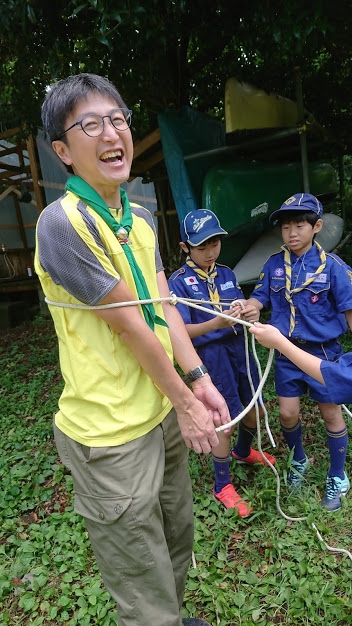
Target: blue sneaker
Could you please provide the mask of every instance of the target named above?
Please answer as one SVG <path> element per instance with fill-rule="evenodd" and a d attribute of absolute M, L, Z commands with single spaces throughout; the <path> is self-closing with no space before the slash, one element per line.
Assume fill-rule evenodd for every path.
<path fill-rule="evenodd" d="M 320 504 L 329 511 L 335 511 L 341 509 L 341 497 L 346 495 L 350 488 L 350 482 L 345 472 L 344 474 L 344 478 L 342 479 L 338 477 L 327 477 L 326 482 L 326 490 Z"/>
<path fill-rule="evenodd" d="M 308 459 L 306 456 L 303 460 L 299 461 L 292 460 L 291 463 L 287 479 L 288 487 L 292 490 L 299 488 L 302 484 L 304 480 L 304 475 L 308 470 L 310 464 Z"/>

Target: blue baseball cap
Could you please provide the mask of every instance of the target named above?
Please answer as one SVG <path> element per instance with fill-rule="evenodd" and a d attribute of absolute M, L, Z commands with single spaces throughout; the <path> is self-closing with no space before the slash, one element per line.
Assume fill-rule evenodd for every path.
<path fill-rule="evenodd" d="M 184 243 L 187 243 L 192 246 L 197 246 L 203 243 L 212 237 L 219 235 L 224 235 L 229 234 L 220 225 L 219 219 L 217 217 L 212 211 L 208 210 L 199 209 L 194 211 L 189 212 L 181 222 L 180 227 L 181 238 Z"/>
<path fill-rule="evenodd" d="M 307 211 L 311 211 L 317 214 L 318 217 L 321 218 L 323 213 L 323 207 L 320 201 L 316 197 L 311 194 L 307 193 L 298 193 L 288 198 L 282 205 L 279 209 L 270 214 L 269 219 L 270 222 L 273 222 L 279 219 L 280 215 L 279 214 L 284 211 L 299 211 L 303 212 Z"/>

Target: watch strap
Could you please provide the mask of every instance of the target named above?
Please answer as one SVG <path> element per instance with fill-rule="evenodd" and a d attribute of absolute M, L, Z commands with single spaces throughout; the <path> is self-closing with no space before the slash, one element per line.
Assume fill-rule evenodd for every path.
<path fill-rule="evenodd" d="M 208 373 L 208 371 L 207 367 L 203 364 L 198 366 L 194 369 L 187 373 L 186 377 L 185 375 L 184 381 L 187 385 L 193 382 L 199 378 L 202 377 Z"/>

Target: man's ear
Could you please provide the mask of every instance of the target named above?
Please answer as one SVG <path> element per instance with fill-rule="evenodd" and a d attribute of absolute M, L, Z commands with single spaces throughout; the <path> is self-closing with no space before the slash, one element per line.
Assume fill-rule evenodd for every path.
<path fill-rule="evenodd" d="M 71 166 L 73 162 L 70 156 L 70 151 L 68 146 L 64 141 L 60 140 L 56 140 L 52 142 L 52 147 L 61 160 L 65 165 Z"/>
<path fill-rule="evenodd" d="M 314 234 L 320 232 L 323 226 L 323 220 L 320 218 L 319 218 L 316 223 L 314 227 Z"/>
<path fill-rule="evenodd" d="M 187 254 L 189 253 L 189 250 L 187 246 L 184 242 L 179 242 L 179 245 L 182 250 Z"/>

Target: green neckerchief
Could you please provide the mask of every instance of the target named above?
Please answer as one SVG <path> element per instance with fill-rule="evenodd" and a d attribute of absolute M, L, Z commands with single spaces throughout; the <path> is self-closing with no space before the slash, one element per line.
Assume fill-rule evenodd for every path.
<path fill-rule="evenodd" d="M 123 216 L 120 223 L 113 217 L 107 204 L 93 188 L 80 177 L 73 175 L 66 181 L 66 189 L 72 192 L 97 212 L 107 224 L 118 239 L 129 263 L 135 284 L 139 300 L 146 300 L 150 299 L 150 294 L 142 272 L 138 265 L 128 241 L 128 235 L 132 228 L 133 220 L 132 213 L 126 191 L 120 188 L 121 199 L 123 210 Z M 167 327 L 167 323 L 155 313 L 155 309 L 152 303 L 141 305 L 145 320 L 150 328 L 154 331 L 154 325 L 157 324 Z"/>

